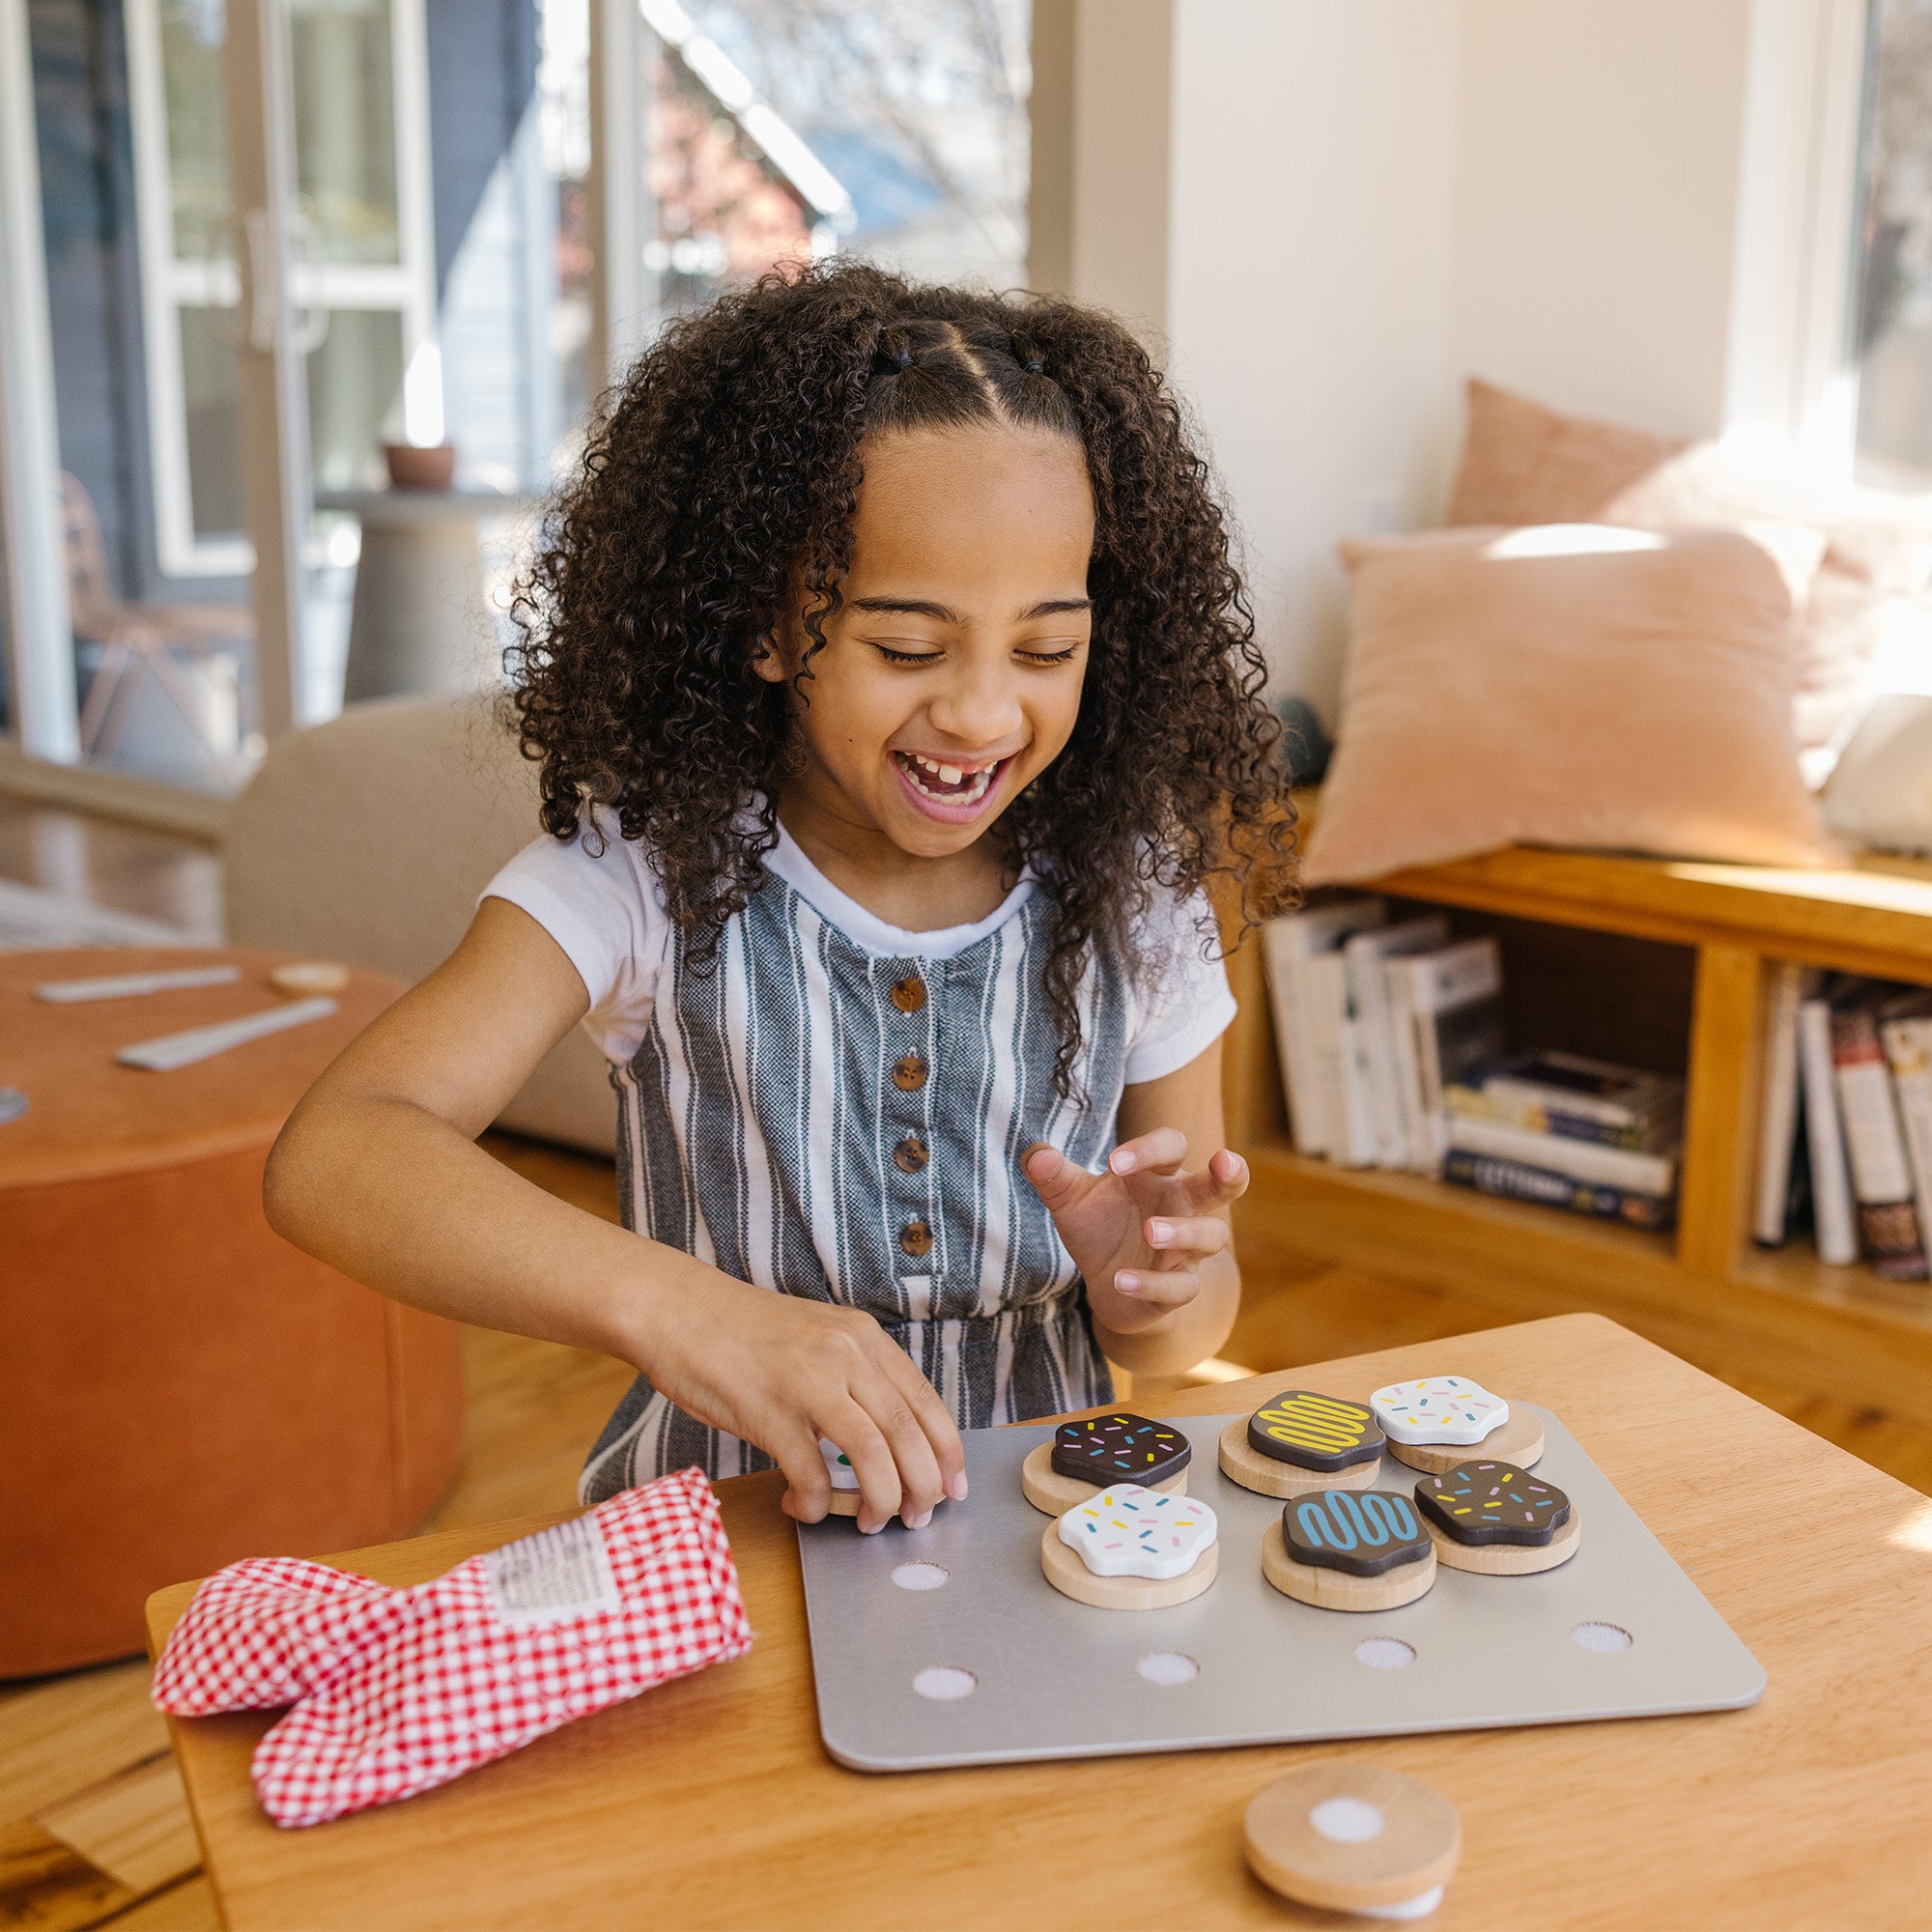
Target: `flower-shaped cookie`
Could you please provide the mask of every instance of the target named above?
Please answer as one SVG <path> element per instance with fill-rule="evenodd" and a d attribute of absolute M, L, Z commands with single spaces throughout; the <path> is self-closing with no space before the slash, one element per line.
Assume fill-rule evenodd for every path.
<path fill-rule="evenodd" d="M 1388 1385 L 1374 1392 L 1369 1401 L 1378 1422 L 1392 1443 L 1474 1445 L 1509 1421 L 1509 1404 L 1466 1378 L 1435 1377 Z"/>
<path fill-rule="evenodd" d="M 1088 1572 L 1096 1576 L 1165 1579 L 1182 1576 L 1215 1543 L 1218 1526 L 1213 1510 L 1197 1499 L 1120 1483 L 1066 1511 L 1057 1521 L 1058 1539 L 1077 1553 Z"/>

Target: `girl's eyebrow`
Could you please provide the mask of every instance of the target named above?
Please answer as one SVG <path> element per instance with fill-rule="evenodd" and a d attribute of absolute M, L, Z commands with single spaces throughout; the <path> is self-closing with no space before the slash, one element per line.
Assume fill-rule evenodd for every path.
<path fill-rule="evenodd" d="M 924 617 L 941 623 L 955 624 L 960 620 L 952 609 L 940 603 L 924 600 L 878 596 L 852 600 L 848 609 L 877 614 L 900 614 Z M 1082 597 L 1042 600 L 1018 613 L 1018 620 L 1024 622 L 1058 614 L 1084 612 L 1092 609 L 1091 599 Z"/>

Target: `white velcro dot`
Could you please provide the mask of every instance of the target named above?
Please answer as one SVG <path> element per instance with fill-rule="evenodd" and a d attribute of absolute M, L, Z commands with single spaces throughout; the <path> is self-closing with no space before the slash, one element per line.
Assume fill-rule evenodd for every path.
<path fill-rule="evenodd" d="M 1416 1653 L 1413 1647 L 1402 1639 L 1386 1636 L 1373 1636 L 1364 1639 L 1355 1646 L 1353 1654 L 1358 1662 L 1375 1669 L 1390 1670 L 1404 1668 L 1414 1661 Z"/>
<path fill-rule="evenodd" d="M 1384 1828 L 1384 1818 L 1380 1808 L 1363 1800 L 1343 1795 L 1320 1802 L 1309 1813 L 1309 1824 L 1321 1836 L 1337 1843 L 1364 1843 L 1379 1835 Z"/>
<path fill-rule="evenodd" d="M 1634 1641 L 1632 1634 L 1621 1627 L 1609 1623 L 1590 1621 L 1577 1624 L 1571 1632 L 1571 1640 L 1579 1647 L 1598 1654 L 1615 1654 L 1629 1649 Z"/>
<path fill-rule="evenodd" d="M 1137 1674 L 1149 1682 L 1162 1686 L 1177 1686 L 1193 1681 L 1201 1673 L 1197 1661 L 1183 1653 L 1156 1652 L 1143 1657 L 1136 1665 Z"/>
<path fill-rule="evenodd" d="M 918 1592 L 937 1589 L 950 1581 L 950 1572 L 943 1566 L 923 1561 L 912 1561 L 896 1566 L 891 1574 L 891 1580 L 901 1589 Z"/>
<path fill-rule="evenodd" d="M 932 1666 L 921 1671 L 913 1680 L 913 1688 L 919 1695 L 935 1701 L 951 1701 L 970 1696 L 977 1690 L 977 1678 L 971 1671 L 952 1666 Z"/>

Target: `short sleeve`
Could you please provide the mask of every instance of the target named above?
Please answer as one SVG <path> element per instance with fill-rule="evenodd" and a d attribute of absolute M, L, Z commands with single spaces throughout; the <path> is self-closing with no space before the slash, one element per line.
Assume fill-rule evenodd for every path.
<path fill-rule="evenodd" d="M 1137 1022 L 1128 1044 L 1123 1079 L 1131 1086 L 1159 1078 L 1189 1064 L 1229 1027 L 1237 1009 L 1219 952 L 1218 930 L 1205 894 L 1197 893 L 1185 901 L 1159 891 L 1136 931 L 1137 949 L 1150 965 Z"/>
<path fill-rule="evenodd" d="M 591 1005 L 582 1024 L 609 1059 L 622 1065 L 632 1060 L 643 1038 L 666 955 L 670 924 L 662 891 L 641 848 L 600 821 L 595 833 L 586 828 L 571 841 L 541 838 L 509 860 L 478 898 L 501 897 L 535 919 L 568 956 L 584 984 Z"/>

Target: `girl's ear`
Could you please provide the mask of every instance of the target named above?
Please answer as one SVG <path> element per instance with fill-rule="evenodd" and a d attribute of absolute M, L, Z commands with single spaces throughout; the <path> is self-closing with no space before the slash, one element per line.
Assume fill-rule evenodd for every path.
<path fill-rule="evenodd" d="M 783 683 L 789 674 L 775 634 L 762 639 L 754 649 L 750 665 L 756 674 L 767 682 Z"/>

